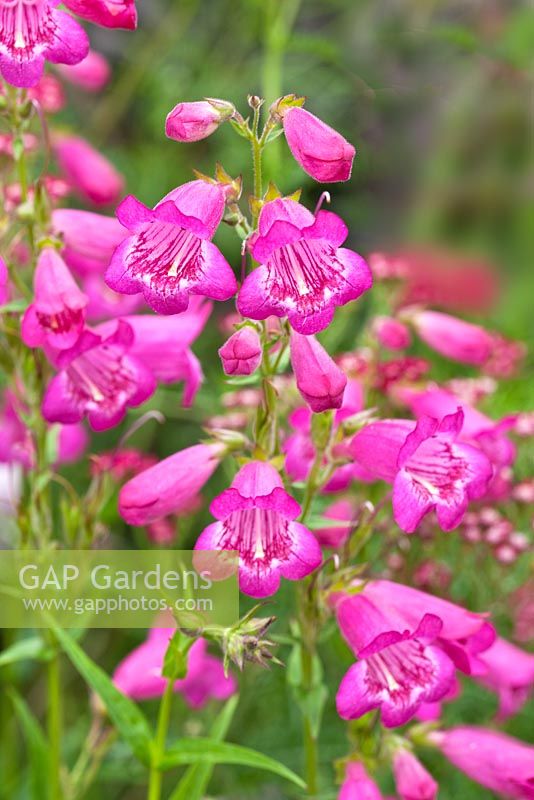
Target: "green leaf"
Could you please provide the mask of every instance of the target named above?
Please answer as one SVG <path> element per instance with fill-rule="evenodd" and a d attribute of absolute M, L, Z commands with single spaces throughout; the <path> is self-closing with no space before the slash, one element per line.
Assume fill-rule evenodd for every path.
<path fill-rule="evenodd" d="M 24 734 L 28 750 L 31 797 L 35 800 L 47 800 L 48 793 L 46 777 L 49 771 L 48 760 L 48 743 L 39 723 L 23 699 L 13 690 L 9 690 L 9 695 L 12 701 L 16 715 Z"/>
<path fill-rule="evenodd" d="M 198 763 L 188 768 L 169 800 L 202 800 L 207 789 L 215 764 L 207 763 Z M 210 734 L 211 739 L 218 742 L 223 741 L 228 731 L 238 704 L 239 699 L 236 694 L 228 700 L 211 727 Z"/>
<path fill-rule="evenodd" d="M 212 764 L 230 764 L 250 767 L 271 772 L 292 782 L 301 788 L 305 787 L 304 781 L 297 775 L 283 764 L 254 750 L 238 745 L 221 742 L 207 738 L 197 738 L 193 739 L 179 739 L 167 750 L 158 766 L 163 770 L 171 769 L 178 765 L 203 763 Z"/>
<path fill-rule="evenodd" d="M 38 637 L 31 637 L 16 642 L 0 653 L 0 667 L 4 666 L 28 659 L 36 659 L 41 660 L 45 658 L 46 650 L 44 642 Z"/>
<path fill-rule="evenodd" d="M 119 691 L 105 672 L 91 660 L 75 641 L 64 631 L 51 621 L 50 625 L 61 647 L 80 674 L 95 693 L 99 696 L 120 736 L 130 747 L 136 757 L 145 764 L 149 763 L 152 734 L 149 724 L 137 705 Z"/>

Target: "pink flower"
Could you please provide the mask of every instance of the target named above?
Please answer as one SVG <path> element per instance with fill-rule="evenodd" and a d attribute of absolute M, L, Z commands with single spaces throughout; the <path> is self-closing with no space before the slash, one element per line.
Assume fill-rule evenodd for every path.
<path fill-rule="evenodd" d="M 55 360 L 60 371 L 48 385 L 42 405 L 42 413 L 47 421 L 71 424 L 87 416 L 91 426 L 98 431 L 107 429 L 119 424 L 125 416 L 126 408 L 140 405 L 155 391 L 156 383 L 153 374 L 136 358 L 129 353 L 134 340 L 133 330 L 126 322 L 119 320 L 113 333 L 106 338 L 86 329 L 74 347 L 59 354 Z"/>
<path fill-rule="evenodd" d="M 363 258 L 351 250 L 341 247 L 348 234 L 347 226 L 336 214 L 320 210 L 316 217 L 300 203 L 286 198 L 267 202 L 260 212 L 258 234 L 252 243 L 252 256 L 260 265 L 247 276 L 240 291 L 237 306 L 242 315 L 254 319 L 266 319 L 269 315 L 286 316 L 294 329 L 303 334 L 315 333 L 327 327 L 333 319 L 335 307 L 356 299 L 372 286 L 372 275 Z"/>
<path fill-rule="evenodd" d="M 257 330 L 247 325 L 241 328 L 232 335 L 218 351 L 225 374 L 230 375 L 249 375 L 256 371 L 262 360 L 262 348 L 260 339 Z"/>
<path fill-rule="evenodd" d="M 105 319 L 115 319 L 119 317 L 126 317 L 136 311 L 144 303 L 141 296 L 131 296 L 118 294 L 108 287 L 103 278 L 96 274 L 89 274 L 82 279 L 83 290 L 88 299 L 88 303 L 86 311 L 88 322 L 99 322 Z"/>
<path fill-rule="evenodd" d="M 317 117 L 300 107 L 292 107 L 283 114 L 283 124 L 285 136 L 293 156 L 307 174 L 319 182 L 328 183 L 346 181 L 350 178 L 355 149 L 344 137 Z"/>
<path fill-rule="evenodd" d="M 220 100 L 207 101 L 183 102 L 176 105 L 167 116 L 165 130 L 167 137 L 180 142 L 195 142 L 207 138 L 218 128 L 220 124 L 230 118 L 235 110 L 234 106 L 228 102 Z"/>
<path fill-rule="evenodd" d="M 28 97 L 39 103 L 44 112 L 51 114 L 57 113 L 64 108 L 66 102 L 65 93 L 62 84 L 54 75 L 48 74 L 44 74 L 39 80 L 37 84 L 28 90 Z M 59 64 L 57 68 L 60 71 L 63 67 Z M 70 68 L 74 68 L 74 65 Z"/>
<path fill-rule="evenodd" d="M 22 494 L 22 471 L 21 466 L 13 463 L 4 463 L 0 462 L 0 518 L 15 516 Z"/>
<path fill-rule="evenodd" d="M 165 654 L 170 640 L 174 632 L 173 628 L 154 628 L 149 632 L 147 640 L 132 651 L 118 666 L 113 676 L 113 682 L 124 694 L 135 700 L 144 700 L 162 696 L 168 681 L 161 674 Z M 185 678 L 175 681 L 174 691 L 183 695 L 185 701 L 192 709 L 199 709 L 206 705 L 210 699 L 225 700 L 237 691 L 236 681 L 232 676 L 225 677 L 223 665 L 217 658 L 207 653 L 207 640 L 199 639 L 192 646 L 188 654 L 187 671 Z"/>
<path fill-rule="evenodd" d="M 393 769 L 397 791 L 401 800 L 435 800 L 439 788 L 436 782 L 412 752 L 404 748 L 400 748 L 395 751 L 393 759 Z"/>
<path fill-rule="evenodd" d="M 177 452 L 135 476 L 124 485 L 119 495 L 119 512 L 127 523 L 138 526 L 147 524 L 167 515 L 178 512 L 188 506 L 212 475 L 224 453 L 224 448 L 219 444 L 199 444 Z"/>
<path fill-rule="evenodd" d="M 64 261 L 54 248 L 44 248 L 39 256 L 34 276 L 34 301 L 27 309 L 21 322 L 21 336 L 25 344 L 30 347 L 41 347 L 46 344 L 54 348 L 63 350 L 73 347 L 83 331 L 88 300 L 86 296 L 78 287 Z"/>
<path fill-rule="evenodd" d="M 322 516 L 326 519 L 336 521 L 338 520 L 344 524 L 337 526 L 330 526 L 313 531 L 322 547 L 341 548 L 346 542 L 353 528 L 356 517 L 356 510 L 354 505 L 349 499 L 341 499 L 333 503 L 324 511 Z"/>
<path fill-rule="evenodd" d="M 89 40 L 84 30 L 71 16 L 60 10 L 55 10 L 60 0 L 0 0 L 0 73 L 7 82 L 18 87 L 31 87 L 36 85 L 43 73 L 45 59 L 53 63 L 76 64 L 86 56 L 89 48 Z"/>
<path fill-rule="evenodd" d="M 300 506 L 285 490 L 280 476 L 274 467 L 266 462 L 253 461 L 242 467 L 235 477 L 230 487 L 215 499 L 210 506 L 210 511 L 218 521 L 208 526 L 201 534 L 195 546 L 195 550 L 237 550 L 239 554 L 239 582 L 241 591 L 253 597 L 264 597 L 272 595 L 278 590 L 281 577 L 291 580 L 301 580 L 319 566 L 322 556 L 317 541 L 311 532 L 301 524 L 294 521 L 300 513 Z"/>
<path fill-rule="evenodd" d="M 491 690 L 497 692 L 499 699 L 499 718 L 504 719 L 518 712 L 526 702 L 534 687 L 534 655 L 522 650 L 511 643 L 501 638 L 497 638 L 490 648 L 485 651 L 480 657 L 487 668 L 487 672 L 478 678 L 479 682 Z"/>
<path fill-rule="evenodd" d="M 431 612 L 420 615 L 417 626 L 408 631 L 403 621 L 394 613 L 381 610 L 362 594 L 347 597 L 339 603 L 336 610 L 339 626 L 347 642 L 359 659 L 348 671 L 341 682 L 336 699 L 338 713 L 345 719 L 357 719 L 373 709 L 380 708 L 382 723 L 387 727 L 396 727 L 408 721 L 423 703 L 438 701 L 449 691 L 454 677 L 454 664 L 441 648 L 434 644 L 442 629 L 443 621 Z"/>
<path fill-rule="evenodd" d="M 102 26 L 110 28 L 118 28 L 135 29 L 137 25 L 137 14 L 135 6 L 135 0 L 63 0 L 64 4 L 71 10 L 85 19 Z"/>
<path fill-rule="evenodd" d="M 73 209 L 57 209 L 52 212 L 52 225 L 54 233 L 62 238 L 65 246 L 62 255 L 69 266 L 80 275 L 95 273 L 101 275 L 109 264 L 115 250 L 126 238 L 127 233 L 117 219 L 88 211 Z"/>
<path fill-rule="evenodd" d="M 411 342 L 411 338 L 409 330 L 402 322 L 393 318 L 384 316 L 377 316 L 373 323 L 373 329 L 379 343 L 383 347 L 393 350 L 402 350 L 408 348 Z"/>
<path fill-rule="evenodd" d="M 9 275 L 6 263 L 2 257 L 0 257 L 0 306 L 1 306 L 7 303 L 9 299 Z"/>
<path fill-rule="evenodd" d="M 106 58 L 101 54 L 95 51 L 90 50 L 86 57 L 76 65 L 58 67 L 58 70 L 62 77 L 71 83 L 89 92 L 99 92 L 106 86 L 110 79 L 111 75 L 111 68 Z"/>
<path fill-rule="evenodd" d="M 492 349 L 493 341 L 492 335 L 479 326 L 469 323 L 457 318 L 440 312 L 430 311 L 420 311 L 413 313 L 410 317 L 421 339 L 434 350 L 449 359 L 463 363 L 475 365 L 481 365 L 488 359 Z"/>
<path fill-rule="evenodd" d="M 456 413 L 443 418 L 441 422 L 431 417 L 421 417 L 416 424 L 409 420 L 385 420 L 370 424 L 356 435 L 351 446 L 352 452 L 357 461 L 374 475 L 393 484 L 393 506 L 395 522 L 407 533 L 415 531 L 426 514 L 435 509 L 439 526 L 448 532 L 459 525 L 470 501 L 481 497 L 485 492 L 493 471 L 490 461 L 480 449 L 457 441 L 463 422 L 463 412 L 459 408 Z"/>
<path fill-rule="evenodd" d="M 61 136 L 53 143 L 60 167 L 62 171 L 74 189 L 85 199 L 97 205 L 107 205 L 115 202 L 123 192 L 124 180 L 109 160 L 93 148 L 90 144 L 80 137 L 68 136 Z"/>
<path fill-rule="evenodd" d="M 429 736 L 451 763 L 479 784 L 496 793 L 519 800 L 534 800 L 534 748 L 502 733 L 475 726 L 461 726 L 447 730 L 433 733 Z"/>
<path fill-rule="evenodd" d="M 482 674 L 488 671 L 480 655 L 490 647 L 496 637 L 492 626 L 485 620 L 485 615 L 471 612 L 449 601 L 401 584 L 384 580 L 368 581 L 363 590 L 363 595 L 385 613 L 393 611 L 402 620 L 404 625 L 415 627 L 425 613 L 438 617 L 443 622 L 439 635 L 439 644 L 460 670 L 469 674 Z"/>
<path fill-rule="evenodd" d="M 342 785 L 338 796 L 338 800 L 382 800 L 382 795 L 376 783 L 370 778 L 362 764 L 358 762 L 352 762 L 347 765 L 345 780 Z"/>
<path fill-rule="evenodd" d="M 292 332 L 290 343 L 291 362 L 298 389 L 300 393 L 313 412 L 317 413 L 332 409 L 339 409 L 342 405 L 347 379 L 345 375 L 314 336 L 304 336 L 296 332 Z"/>
<path fill-rule="evenodd" d="M 156 311 L 166 314 L 180 313 L 187 308 L 190 294 L 206 296 L 216 300 L 226 301 L 237 292 L 237 282 L 230 266 L 211 240 L 222 218 L 225 205 L 224 194 L 221 186 L 196 179 L 170 192 L 152 211 L 132 196 L 126 197 L 117 210 L 118 219 L 131 234 L 116 251 L 106 274 L 106 281 L 113 290 L 127 294 L 142 293 L 147 303 Z"/>
<path fill-rule="evenodd" d="M 166 384 L 184 381 L 183 406 L 188 407 L 192 405 L 203 379 L 202 368 L 199 361 L 190 348 L 192 344 L 202 331 L 212 309 L 212 304 L 195 297 L 183 314 L 171 317 L 161 317 L 149 314 L 127 316 L 123 319 L 129 324 L 134 333 L 134 340 L 129 351 L 130 355 L 140 361 L 154 376 L 158 381 Z M 109 335 L 115 323 L 111 321 L 97 326 L 95 332 L 103 336 Z"/>

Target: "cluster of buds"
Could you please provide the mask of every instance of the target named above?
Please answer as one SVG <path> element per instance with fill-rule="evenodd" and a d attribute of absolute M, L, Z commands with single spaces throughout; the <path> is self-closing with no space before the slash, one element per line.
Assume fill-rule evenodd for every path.
<path fill-rule="evenodd" d="M 529 548 L 529 538 L 523 533 L 516 531 L 512 522 L 504 517 L 498 510 L 490 507 L 484 507 L 477 511 L 469 511 L 465 516 L 460 531 L 464 539 L 471 543 L 477 543 L 484 542 L 491 547 L 497 560 L 505 565 L 515 562 L 518 557 Z"/>

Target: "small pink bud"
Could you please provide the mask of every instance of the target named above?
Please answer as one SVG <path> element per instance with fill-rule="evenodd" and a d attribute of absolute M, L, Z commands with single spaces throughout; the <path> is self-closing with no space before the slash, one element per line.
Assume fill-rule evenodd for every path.
<path fill-rule="evenodd" d="M 396 751 L 393 760 L 393 769 L 397 792 L 402 800 L 435 800 L 438 792 L 438 785 L 412 752 L 402 748 Z"/>
<path fill-rule="evenodd" d="M 117 201 L 123 190 L 124 183 L 123 178 L 109 161 L 82 138 L 71 136 L 63 136 L 56 141 L 54 145 L 61 170 L 76 191 L 86 199 L 97 205 L 106 205 Z"/>
<path fill-rule="evenodd" d="M 232 335 L 218 351 L 222 362 L 224 372 L 228 375 L 250 375 L 256 370 L 261 362 L 262 354 L 262 348 L 260 339 L 256 330 L 249 326 L 245 326 Z"/>
<path fill-rule="evenodd" d="M 379 343 L 384 347 L 394 350 L 402 350 L 408 347 L 411 342 L 411 337 L 408 328 L 401 322 L 393 318 L 384 316 L 378 316 L 373 323 L 374 331 Z"/>
<path fill-rule="evenodd" d="M 234 106 L 227 101 L 213 99 L 209 101 L 182 102 L 176 105 L 167 116 L 165 129 L 167 137 L 182 142 L 195 142 L 207 138 L 218 128 L 220 124 L 230 118 L 235 110 Z"/>
<path fill-rule="evenodd" d="M 517 552 L 513 547 L 508 544 L 502 544 L 496 549 L 495 554 L 498 561 L 503 564 L 510 564 L 514 562 L 517 558 Z"/>
<path fill-rule="evenodd" d="M 285 112 L 283 118 L 283 124 L 285 136 L 292 154 L 303 170 L 318 182 L 327 183 L 345 181 L 350 178 L 355 149 L 344 137 L 317 117 L 300 107 L 292 107 Z"/>
<path fill-rule="evenodd" d="M 295 376 L 298 390 L 313 412 L 317 413 L 331 409 L 338 409 L 342 406 L 344 392 L 347 382 L 346 376 L 314 336 L 308 336 L 292 331 L 290 343 L 291 362 Z"/>

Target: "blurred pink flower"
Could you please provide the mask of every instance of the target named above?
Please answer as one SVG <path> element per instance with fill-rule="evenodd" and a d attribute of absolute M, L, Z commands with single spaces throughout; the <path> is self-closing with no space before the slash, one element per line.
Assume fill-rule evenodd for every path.
<path fill-rule="evenodd" d="M 57 138 L 53 144 L 61 170 L 75 191 L 85 199 L 96 205 L 108 205 L 117 201 L 124 189 L 124 179 L 108 159 L 96 150 L 86 141 L 80 137 L 63 135 Z"/>
<path fill-rule="evenodd" d="M 291 363 L 299 392 L 312 411 L 317 413 L 332 409 L 339 409 L 342 405 L 347 379 L 345 375 L 314 336 L 305 336 L 293 331 L 290 338 L 290 351 Z"/>
<path fill-rule="evenodd" d="M 92 212 L 75 209 L 57 209 L 52 212 L 52 227 L 55 234 L 62 238 L 65 246 L 62 254 L 69 267 L 77 273 L 83 275 L 96 273 L 101 276 L 110 262 L 115 250 L 128 234 L 117 219 Z"/>
<path fill-rule="evenodd" d="M 340 134 L 314 115 L 300 107 L 292 107 L 283 113 L 283 125 L 285 136 L 292 154 L 304 171 L 318 182 L 327 183 L 346 181 L 350 178 L 355 151 L 354 147 Z"/>
<path fill-rule="evenodd" d="M 351 762 L 347 765 L 345 779 L 338 795 L 338 800 L 382 800 L 382 795 L 376 783 L 368 775 L 363 765 L 359 762 Z"/>
<path fill-rule="evenodd" d="M 222 219 L 225 205 L 224 194 L 220 186 L 199 179 L 183 185 L 169 193 L 152 211 L 132 196 L 128 196 L 117 209 L 117 216 L 122 225 L 130 231 L 130 235 L 116 251 L 106 274 L 106 282 L 115 291 L 127 294 L 142 293 L 147 303 L 160 314 L 177 314 L 187 309 L 190 294 L 206 296 L 221 301 L 230 299 L 237 290 L 237 283 L 232 269 L 217 247 L 210 241 Z"/>
<path fill-rule="evenodd" d="M 106 86 L 111 77 L 111 68 L 106 58 L 101 54 L 91 49 L 86 57 L 76 65 L 66 66 L 59 66 L 58 71 L 61 76 L 69 82 L 89 92 L 99 92 Z"/>
<path fill-rule="evenodd" d="M 137 14 L 135 6 L 135 0 L 63 0 L 64 4 L 71 10 L 83 18 L 104 27 L 113 28 L 118 28 L 135 29 L 137 25 Z"/>
<path fill-rule="evenodd" d="M 487 673 L 478 677 L 478 681 L 485 686 L 499 695 L 499 718 L 504 719 L 518 712 L 526 702 L 534 687 L 534 655 L 522 650 L 511 643 L 499 637 L 480 657 L 487 668 Z"/>
<path fill-rule="evenodd" d="M 393 350 L 402 350 L 408 348 L 411 342 L 411 336 L 409 330 L 406 325 L 398 320 L 391 317 L 381 316 L 376 316 L 373 322 L 373 329 L 378 341 L 381 346 Z"/>
<path fill-rule="evenodd" d="M 9 275 L 6 263 L 2 257 L 0 257 L 0 306 L 6 304 L 9 300 Z"/>
<path fill-rule="evenodd" d="M 251 243 L 252 256 L 260 265 L 247 276 L 240 290 L 237 305 L 242 315 L 254 319 L 265 319 L 272 314 L 279 317 L 287 316 L 292 328 L 303 334 L 312 334 L 326 328 L 333 319 L 335 308 L 357 298 L 372 287 L 371 272 L 363 258 L 351 250 L 341 247 L 348 234 L 347 226 L 336 214 L 322 210 L 315 216 L 306 208 L 292 199 L 281 198 L 265 203 L 260 212 L 258 232 Z"/>
<path fill-rule="evenodd" d="M 419 336 L 426 344 L 446 358 L 462 363 L 480 366 L 487 361 L 492 350 L 493 342 L 492 335 L 482 327 L 440 312 L 423 310 L 409 313 L 409 319 L 415 327 Z"/>
<path fill-rule="evenodd" d="M 341 548 L 346 542 L 354 528 L 356 518 L 356 509 L 354 503 L 348 499 L 341 499 L 336 501 L 326 508 L 322 515 L 327 520 L 339 521 L 344 524 L 333 526 L 335 525 L 313 530 L 319 542 L 322 547 Z"/>
<path fill-rule="evenodd" d="M 303 525 L 294 521 L 300 515 L 300 506 L 285 490 L 280 476 L 276 469 L 267 462 L 254 461 L 248 463 L 239 470 L 230 487 L 215 499 L 210 506 L 210 511 L 218 521 L 208 526 L 201 534 L 195 545 L 195 550 L 237 550 L 239 554 L 239 583 L 241 591 L 250 596 L 259 598 L 272 595 L 278 590 L 281 577 L 291 580 L 301 580 L 319 566 L 323 557 L 315 536 Z"/>
<path fill-rule="evenodd" d="M 117 667 L 113 676 L 113 681 L 117 688 L 132 699 L 140 701 L 161 696 L 165 690 L 168 680 L 161 675 L 165 654 L 170 640 L 174 632 L 173 628 L 154 628 L 149 633 L 146 641 L 133 650 Z M 225 700 L 237 691 L 236 681 L 231 675 L 225 677 L 222 661 L 207 653 L 207 641 L 199 638 L 192 646 L 188 654 L 186 677 L 175 682 L 174 691 L 183 695 L 185 701 L 192 709 L 199 709 L 206 705 L 210 699 Z"/>
<path fill-rule="evenodd" d="M 439 788 L 436 782 L 414 754 L 410 751 L 401 747 L 395 751 L 393 758 L 393 769 L 397 791 L 401 800 L 433 800 L 437 797 Z"/>
<path fill-rule="evenodd" d="M 230 337 L 218 351 L 222 363 L 223 369 L 226 375 L 249 375 L 256 371 L 261 362 L 262 356 L 262 347 L 260 338 L 256 329 L 248 325 L 241 328 L 231 335 Z"/>

